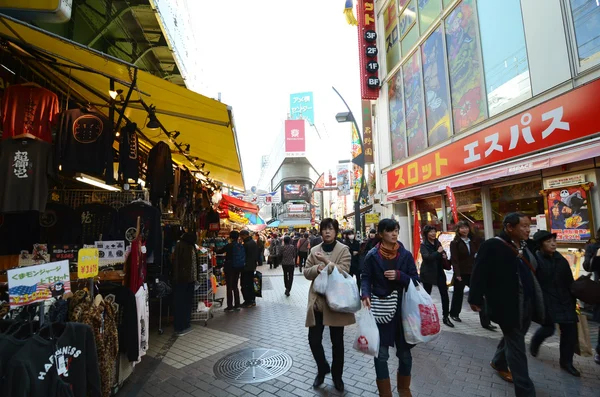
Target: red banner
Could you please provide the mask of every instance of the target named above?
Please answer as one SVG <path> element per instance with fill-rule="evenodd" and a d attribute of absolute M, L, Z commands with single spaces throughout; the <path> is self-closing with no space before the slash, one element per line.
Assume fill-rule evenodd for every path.
<path fill-rule="evenodd" d="M 380 82 L 378 76 L 379 65 L 377 61 L 377 56 L 378 52 L 376 40 L 377 39 L 375 9 L 374 0 L 358 0 L 357 12 L 358 16 L 358 31 L 359 53 L 361 96 L 364 100 L 377 100 L 379 95 Z"/>
<path fill-rule="evenodd" d="M 456 225 L 458 222 L 458 213 L 454 194 L 452 189 L 450 186 L 446 186 L 446 190 L 452 213 L 454 222 Z"/>
<path fill-rule="evenodd" d="M 290 155 L 303 156 L 306 150 L 305 131 L 305 120 L 285 120 L 285 151 L 286 155 Z"/>
<path fill-rule="evenodd" d="M 414 216 L 413 235 L 413 256 L 416 263 L 418 257 L 421 243 L 421 228 L 420 223 L 418 218 L 418 214 L 416 201 L 413 201 L 413 212 Z"/>
<path fill-rule="evenodd" d="M 594 135 L 600 132 L 600 119 L 596 113 L 598 92 L 600 92 L 600 79 L 599 79 L 498 123 L 490 127 L 452 143 L 448 143 L 437 150 L 422 156 L 387 172 L 388 193 L 458 174 L 560 145 L 576 140 Z"/>

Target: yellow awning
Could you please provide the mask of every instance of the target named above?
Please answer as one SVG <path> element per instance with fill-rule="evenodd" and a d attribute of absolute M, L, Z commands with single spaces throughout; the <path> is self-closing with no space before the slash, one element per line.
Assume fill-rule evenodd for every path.
<path fill-rule="evenodd" d="M 146 145 L 152 145 L 161 139 L 169 143 L 174 151 L 178 150 L 160 130 L 150 130 L 146 128 L 148 114 L 140 101 L 156 107 L 156 117 L 168 132 L 179 131 L 177 143 L 190 146 L 189 156 L 198 157 L 198 163 L 205 163 L 204 171 L 210 171 L 209 178 L 239 189 L 244 189 L 243 174 L 231 109 L 223 103 L 206 97 L 138 69 L 131 64 L 60 37 L 4 15 L 0 14 L 0 36 L 10 41 L 23 57 L 32 57 L 32 63 L 37 63 L 71 90 L 91 103 L 105 103 L 109 101 L 109 79 L 115 80 L 115 89 L 122 89 L 124 97 L 135 80 L 135 89 L 130 97 L 132 102 L 126 108 L 125 115 L 131 122 L 136 122 L 143 135 L 147 137 Z M 185 157 L 176 153 L 172 156 L 176 162 L 190 166 Z M 108 115 L 108 107 L 98 109 Z"/>

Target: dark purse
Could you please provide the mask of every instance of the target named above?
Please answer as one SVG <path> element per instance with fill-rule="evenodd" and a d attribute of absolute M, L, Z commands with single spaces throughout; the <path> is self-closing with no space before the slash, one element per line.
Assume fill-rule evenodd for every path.
<path fill-rule="evenodd" d="M 442 263 L 444 271 L 445 270 L 451 270 L 452 268 L 451 262 L 446 258 L 442 258 Z"/>
<path fill-rule="evenodd" d="M 591 274 L 587 275 L 581 276 L 571 284 L 570 290 L 572 295 L 578 299 L 586 303 L 591 304 L 600 304 L 600 282 L 591 280 Z"/>

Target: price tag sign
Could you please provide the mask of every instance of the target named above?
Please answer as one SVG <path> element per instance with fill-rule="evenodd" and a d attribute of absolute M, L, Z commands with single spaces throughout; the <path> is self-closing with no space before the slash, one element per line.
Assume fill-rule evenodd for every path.
<path fill-rule="evenodd" d="M 85 248 L 78 251 L 78 278 L 90 278 L 94 277 L 98 275 L 99 256 L 99 252 L 97 248 Z"/>

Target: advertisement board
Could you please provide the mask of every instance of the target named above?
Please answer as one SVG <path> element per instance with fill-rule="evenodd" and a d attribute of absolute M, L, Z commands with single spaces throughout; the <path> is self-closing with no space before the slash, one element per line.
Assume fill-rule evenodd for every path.
<path fill-rule="evenodd" d="M 285 120 L 285 155 L 289 157 L 299 157 L 304 156 L 306 151 L 305 130 L 305 120 Z"/>
<path fill-rule="evenodd" d="M 592 222 L 592 208 L 589 202 L 590 184 L 582 184 L 582 185 L 549 189 L 543 191 L 546 201 L 546 206 L 548 214 L 547 222 L 549 226 L 550 231 L 557 234 L 557 241 L 562 242 L 585 242 L 591 238 Z"/>
<path fill-rule="evenodd" d="M 62 261 L 13 269 L 7 271 L 10 307 L 13 308 L 47 300 L 52 298 L 61 296 L 65 293 L 71 291 L 70 284 L 69 262 L 66 260 Z"/>
<path fill-rule="evenodd" d="M 351 176 L 350 171 L 347 164 L 339 164 L 337 167 L 337 181 L 338 197 L 345 196 L 350 194 L 351 184 Z"/>
<path fill-rule="evenodd" d="M 303 200 L 309 202 L 311 195 L 311 189 L 309 183 L 294 183 L 292 184 L 284 184 L 282 188 L 282 200 L 285 202 L 291 200 Z"/>
<path fill-rule="evenodd" d="M 315 118 L 314 113 L 313 92 L 303 92 L 301 93 L 295 93 L 290 95 L 290 118 L 293 120 L 306 120 L 310 125 L 314 125 L 314 120 Z"/>

